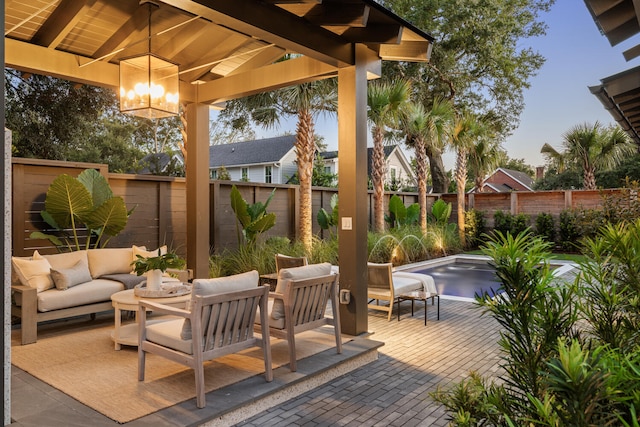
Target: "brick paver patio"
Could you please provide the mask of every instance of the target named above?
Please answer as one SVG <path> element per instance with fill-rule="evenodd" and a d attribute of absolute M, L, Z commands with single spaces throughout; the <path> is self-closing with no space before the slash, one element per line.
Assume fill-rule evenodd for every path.
<path fill-rule="evenodd" d="M 401 322 L 396 317 L 388 322 L 384 313 L 369 311 L 369 329 L 373 334 L 371 338 L 386 343 L 379 351 L 380 355 L 378 360 L 313 390 L 263 412 L 239 424 L 243 426 L 255 427 L 291 425 L 298 426 L 329 426 L 336 425 L 359 426 L 447 426 L 448 416 L 442 406 L 433 401 L 429 394 L 439 387 L 449 387 L 467 376 L 469 371 L 474 370 L 484 376 L 495 376 L 498 370 L 501 355 L 497 344 L 499 333 L 497 322 L 487 315 L 481 316 L 482 310 L 470 302 L 441 299 L 440 320 L 436 320 L 436 310 L 429 307 L 427 327 L 423 326 L 424 316 L 421 303 L 416 303 L 415 316 L 411 317 L 410 302 L 405 302 L 401 308 Z"/>

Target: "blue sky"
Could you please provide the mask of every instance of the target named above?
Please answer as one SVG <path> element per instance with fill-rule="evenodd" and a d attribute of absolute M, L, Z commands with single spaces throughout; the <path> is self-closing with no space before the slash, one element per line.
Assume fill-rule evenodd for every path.
<path fill-rule="evenodd" d="M 521 41 L 523 47 L 529 46 L 541 53 L 547 60 L 536 76 L 531 79 L 531 87 L 524 94 L 525 106 L 518 129 L 502 144 L 511 158 L 524 158 L 527 163 L 533 166 L 544 165 L 544 159 L 539 150 L 545 142 L 560 149 L 563 133 L 579 123 L 599 121 L 604 124 L 613 123 L 613 119 L 594 95 L 590 93 L 588 87 L 598 85 L 601 79 L 639 65 L 640 59 L 626 62 L 621 52 L 640 42 L 633 38 L 613 48 L 600 32 L 582 0 L 557 0 L 550 12 L 541 17 L 548 24 L 547 36 Z M 330 149 L 337 149 L 337 123 L 335 119 L 325 120 L 319 118 L 315 131 L 324 137 Z M 295 120 L 282 121 L 279 128 L 267 130 L 256 129 L 258 138 L 295 132 Z M 447 153 L 444 159 L 446 168 L 453 168 L 453 153 Z"/>

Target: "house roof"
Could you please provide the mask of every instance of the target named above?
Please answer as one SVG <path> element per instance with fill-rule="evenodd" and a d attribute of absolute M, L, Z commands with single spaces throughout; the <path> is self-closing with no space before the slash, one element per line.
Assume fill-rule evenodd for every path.
<path fill-rule="evenodd" d="M 279 162 L 294 148 L 295 140 L 295 135 L 286 135 L 275 137 L 229 144 L 223 144 L 210 146 L 210 168 L 236 166 L 256 164 L 271 164 Z"/>
<path fill-rule="evenodd" d="M 525 173 L 520 171 L 503 168 L 497 169 L 502 171 L 526 187 L 533 192 L 533 186 L 535 182 L 529 175 Z"/>

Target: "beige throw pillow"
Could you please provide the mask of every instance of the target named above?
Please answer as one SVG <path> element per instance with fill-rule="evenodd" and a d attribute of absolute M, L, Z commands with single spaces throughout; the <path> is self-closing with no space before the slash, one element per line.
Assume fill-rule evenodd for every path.
<path fill-rule="evenodd" d="M 325 276 L 331 274 L 331 263 L 321 263 L 319 264 L 314 264 L 298 267 L 282 269 L 278 272 L 278 278 L 275 292 L 282 294 L 286 291 L 286 287 L 291 280 L 296 280 L 312 278 L 312 277 Z M 271 316 L 274 320 L 278 320 L 284 317 L 284 303 L 282 299 L 274 299 Z"/>
<path fill-rule="evenodd" d="M 132 257 L 132 248 L 101 248 L 99 249 L 92 249 L 87 251 L 87 255 L 89 268 L 92 277 L 95 278 L 110 274 L 118 274 L 131 273 L 132 269 L 131 263 Z"/>
<path fill-rule="evenodd" d="M 191 303 L 196 296 L 206 296 L 244 290 L 258 287 L 259 283 L 259 276 L 258 271 L 254 270 L 248 272 L 230 276 L 208 279 L 194 279 L 192 286 L 192 299 Z M 186 340 L 192 339 L 192 333 L 190 319 L 185 319 L 181 333 L 181 339 Z"/>
<path fill-rule="evenodd" d="M 52 268 L 50 271 L 55 287 L 59 290 L 65 290 L 79 284 L 91 281 L 92 279 L 87 263 L 80 259 L 73 267 L 66 269 L 61 269 L 57 270 Z"/>
<path fill-rule="evenodd" d="M 22 285 L 29 286 L 38 290 L 36 292 L 40 292 L 53 288 L 54 284 L 50 275 L 50 265 L 48 261 L 41 257 L 35 250 L 34 255 L 34 259 L 23 259 L 15 257 L 12 257 L 12 265 L 18 276 Z M 37 255 L 40 259 L 36 259 Z"/>
<path fill-rule="evenodd" d="M 132 261 L 137 261 L 137 254 L 145 258 L 158 256 L 158 251 L 160 251 L 160 255 L 166 254 L 168 249 L 166 245 L 164 245 L 159 248 L 155 250 L 147 251 L 145 246 L 138 247 L 140 246 L 132 245 L 133 256 Z"/>

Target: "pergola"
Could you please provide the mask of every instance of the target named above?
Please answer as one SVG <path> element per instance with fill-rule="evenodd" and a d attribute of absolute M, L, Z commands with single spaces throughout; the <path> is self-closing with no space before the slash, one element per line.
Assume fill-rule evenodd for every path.
<path fill-rule="evenodd" d="M 340 287 L 351 291 L 351 304 L 341 306 L 344 332 L 355 335 L 367 332 L 366 276 L 367 240 L 367 81 L 380 76 L 382 60 L 409 61 L 428 61 L 433 38 L 371 0 L 165 0 L 152 2 L 151 29 L 149 34 L 149 0 L 13 0 L 5 5 L 5 66 L 27 73 L 44 74 L 80 83 L 119 89 L 119 60 L 146 52 L 150 38 L 152 53 L 179 65 L 180 100 L 187 113 L 187 252 L 188 264 L 198 278 L 208 275 L 209 239 L 209 110 L 211 106 L 232 99 L 306 82 L 333 77 L 338 77 L 338 114 L 340 165 L 340 218 L 351 218 L 351 227 L 339 227 Z M 286 54 L 296 54 L 293 60 L 277 61 Z M 5 278 L 9 268 L 5 249 Z M 5 153 L 5 170 L 9 161 Z"/>

